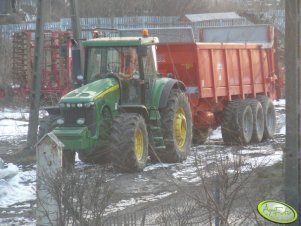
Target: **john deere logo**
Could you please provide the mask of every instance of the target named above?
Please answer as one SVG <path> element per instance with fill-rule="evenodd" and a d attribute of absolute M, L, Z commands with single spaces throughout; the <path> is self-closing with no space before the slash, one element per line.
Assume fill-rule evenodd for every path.
<path fill-rule="evenodd" d="M 292 207 L 287 204 L 273 200 L 265 200 L 267 201 L 260 202 L 257 207 L 258 211 L 263 217 L 272 222 L 283 224 L 287 224 L 296 221 L 297 217 L 297 212 Z"/>

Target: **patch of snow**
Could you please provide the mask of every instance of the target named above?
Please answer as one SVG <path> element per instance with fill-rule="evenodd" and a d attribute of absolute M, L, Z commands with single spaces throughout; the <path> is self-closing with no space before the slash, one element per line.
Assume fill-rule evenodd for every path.
<path fill-rule="evenodd" d="M 109 205 L 105 210 L 104 216 L 105 215 L 106 215 L 119 211 L 126 209 L 128 207 L 144 203 L 155 201 L 165 198 L 171 195 L 176 193 L 177 192 L 170 193 L 172 192 L 163 192 L 161 193 L 156 195 L 154 194 L 146 195 L 139 197 L 129 199 L 125 200 L 122 200 L 117 203 Z"/>
<path fill-rule="evenodd" d="M 251 166 L 251 168 L 264 167 L 271 166 L 277 163 L 282 161 L 283 159 L 283 152 L 281 151 L 275 151 L 273 155 L 263 156 L 255 157 L 248 159 L 244 161 L 244 164 L 247 165 Z M 243 167 L 243 170 L 247 169 Z"/>
<path fill-rule="evenodd" d="M 222 127 L 218 127 L 217 129 L 211 131 L 211 132 L 208 138 L 214 140 L 218 139 L 222 139 L 221 128 Z"/>
<path fill-rule="evenodd" d="M 176 165 L 172 163 L 171 164 L 165 163 L 158 163 L 156 164 L 152 164 L 148 166 L 143 169 L 144 172 L 155 170 L 157 169 L 168 168 L 171 166 Z"/>
<path fill-rule="evenodd" d="M 286 104 L 286 100 L 284 99 L 279 99 L 278 101 L 274 100 L 276 101 L 273 101 L 273 104 L 276 106 L 285 106 Z"/>
<path fill-rule="evenodd" d="M 3 173 L 3 175 L 10 173 L 15 175 L 8 179 L 0 179 L 0 208 L 6 208 L 12 205 L 19 203 L 36 199 L 36 187 L 35 183 L 36 179 L 36 170 L 27 171 L 23 172 L 18 169 L 18 167 L 10 163 L 7 165 L 7 169 L 0 170 L 0 174 Z"/>
<path fill-rule="evenodd" d="M 11 163 L 8 163 L 6 168 L 0 169 L 0 180 L 4 179 L 5 180 L 6 180 L 13 177 L 17 175 L 19 171 L 19 168 L 15 165 Z"/>

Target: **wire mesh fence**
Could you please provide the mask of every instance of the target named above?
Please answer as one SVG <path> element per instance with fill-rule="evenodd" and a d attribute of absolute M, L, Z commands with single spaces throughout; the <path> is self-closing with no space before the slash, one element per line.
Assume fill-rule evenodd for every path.
<path fill-rule="evenodd" d="M 98 28 L 105 28 L 126 29 L 149 28 L 184 27 L 188 27 L 192 28 L 195 34 L 197 34 L 197 28 L 202 27 L 224 26 L 241 25 L 247 25 L 251 23 L 245 18 L 234 19 L 214 20 L 195 22 L 184 22 L 180 21 L 180 17 L 168 17 L 160 16 L 162 17 L 148 16 L 135 16 L 133 17 L 118 17 L 106 18 L 102 17 L 98 18 L 81 18 L 80 20 L 81 26 L 83 30 Z M 23 23 L 19 24 L 0 25 L 0 33 L 5 37 L 11 38 L 14 33 L 22 31 L 31 30 L 35 30 L 37 24 L 33 23 Z M 45 23 L 45 30 L 60 30 L 65 31 L 71 29 L 71 22 L 70 18 L 62 18 L 59 22 Z M 86 38 L 87 35 L 84 31 L 81 37 Z"/>

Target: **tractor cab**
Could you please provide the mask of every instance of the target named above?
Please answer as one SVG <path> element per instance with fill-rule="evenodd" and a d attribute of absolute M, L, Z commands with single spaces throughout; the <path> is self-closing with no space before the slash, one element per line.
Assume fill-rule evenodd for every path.
<path fill-rule="evenodd" d="M 158 42 L 158 38 L 144 37 L 132 37 L 128 38 L 118 37 L 112 37 L 108 38 L 98 38 L 87 41 L 82 44 L 86 47 L 85 71 L 84 82 L 87 84 L 104 78 L 113 77 L 117 79 L 120 85 L 121 98 L 120 103 L 123 105 L 146 105 L 145 100 L 148 100 L 147 95 L 149 95 L 149 87 L 151 87 L 154 80 L 157 75 L 157 68 L 155 46 Z"/>

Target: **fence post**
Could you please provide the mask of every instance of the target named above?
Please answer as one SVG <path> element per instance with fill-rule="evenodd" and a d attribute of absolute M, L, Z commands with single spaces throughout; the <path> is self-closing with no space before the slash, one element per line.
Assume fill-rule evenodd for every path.
<path fill-rule="evenodd" d="M 62 153 L 63 145 L 53 133 L 48 133 L 39 141 L 36 147 L 37 151 L 36 153 L 37 159 L 37 208 L 36 212 L 37 226 L 59 226 L 59 209 L 58 204 L 49 192 L 49 188 L 47 186 L 47 181 L 44 176 L 55 176 L 62 168 Z"/>

